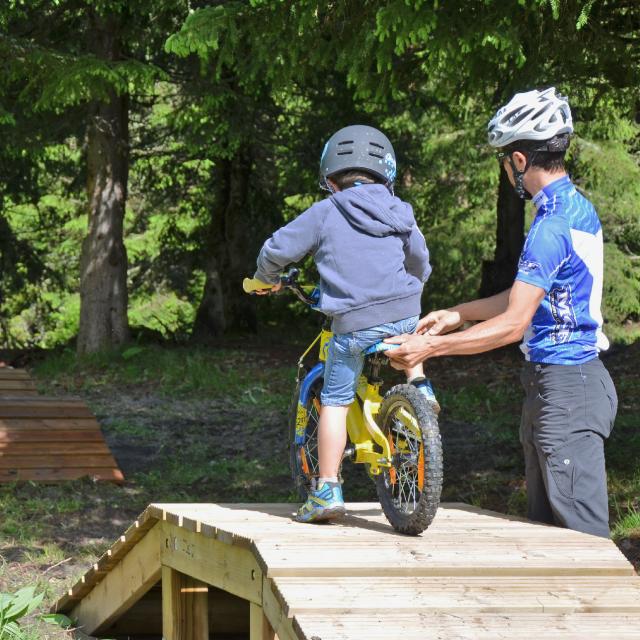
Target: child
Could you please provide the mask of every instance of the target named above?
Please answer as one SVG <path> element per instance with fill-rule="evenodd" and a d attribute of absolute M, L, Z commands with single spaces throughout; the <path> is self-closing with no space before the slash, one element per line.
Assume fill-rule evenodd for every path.
<path fill-rule="evenodd" d="M 306 503 L 299 509 L 296 520 L 307 522 L 326 520 L 344 515 L 345 510 L 338 473 L 346 443 L 346 415 L 355 395 L 357 382 L 362 370 L 365 349 L 387 337 L 415 331 L 420 311 L 422 289 L 431 272 L 425 240 L 416 224 L 411 206 L 393 195 L 393 184 L 396 174 L 396 162 L 393 147 L 385 135 L 371 126 L 354 125 L 343 128 L 333 135 L 325 145 L 320 162 L 321 186 L 333 195 L 307 209 L 266 241 L 259 254 L 255 279 L 274 285 L 270 292 L 280 289 L 279 275 L 288 264 L 297 262 L 310 252 L 313 256 L 320 276 L 320 310 L 331 317 L 334 335 L 330 343 L 325 369 L 318 434 L 319 478 Z M 419 365 L 406 372 L 409 381 L 428 393 L 422 367 Z"/>

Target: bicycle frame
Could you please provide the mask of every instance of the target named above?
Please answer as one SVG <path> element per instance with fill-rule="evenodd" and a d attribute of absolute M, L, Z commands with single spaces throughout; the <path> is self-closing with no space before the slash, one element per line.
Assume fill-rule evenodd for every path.
<path fill-rule="evenodd" d="M 353 462 L 367 464 L 369 473 L 373 476 L 379 475 L 383 470 L 391 467 L 392 454 L 391 443 L 385 436 L 377 424 L 375 417 L 378 413 L 383 399 L 380 393 L 381 381 L 369 380 L 365 375 L 361 375 L 358 382 L 356 398 L 349 408 L 347 416 L 347 431 L 353 450 Z M 300 386 L 296 416 L 296 444 L 303 445 L 307 423 L 307 405 L 311 388 L 324 374 L 329 344 L 333 334 L 324 328 L 302 355 L 298 364 L 298 382 Z M 319 362 L 300 380 L 301 373 L 304 371 L 303 360 L 319 341 Z M 419 427 L 414 417 L 403 409 L 399 416 L 404 426 L 420 438 Z M 375 353 L 372 358 L 380 358 Z"/>

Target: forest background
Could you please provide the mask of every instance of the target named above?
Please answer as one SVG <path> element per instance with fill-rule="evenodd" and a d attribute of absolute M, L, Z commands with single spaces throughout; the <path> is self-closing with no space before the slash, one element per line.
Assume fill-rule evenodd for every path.
<path fill-rule="evenodd" d="M 0 342 L 10 348 L 72 346 L 82 353 L 101 351 L 139 340 L 212 342 L 229 333 L 258 330 L 257 304 L 241 293 L 241 278 L 254 272 L 256 251 L 273 230 L 323 196 L 318 187 L 318 159 L 325 140 L 339 127 L 353 123 L 373 124 L 388 133 L 399 158 L 398 195 L 412 203 L 432 254 L 433 272 L 423 298 L 424 311 L 506 288 L 511 280 L 532 210 L 514 197 L 485 142 L 487 119 L 516 91 L 550 85 L 569 96 L 577 128 L 568 159 L 573 180 L 597 206 L 605 232 L 605 331 L 616 339 L 630 342 L 639 335 L 640 303 L 640 70 L 640 5 L 630 0 L 475 0 L 470 2 L 406 1 L 290 2 L 270 0 L 203 2 L 195 0 L 8 0 L 0 11 Z M 260 326 L 281 321 L 292 302 L 282 299 L 260 302 Z"/>
<path fill-rule="evenodd" d="M 613 346 L 604 357 L 620 396 L 618 417 L 607 447 L 612 538 L 640 571 L 640 105 L 640 2 L 634 0 L 6 0 L 0 3 L 0 346 L 4 360 L 28 366 L 40 392 L 55 397 L 80 396 L 95 414 L 126 481 L 122 487 L 83 479 L 51 484 L 21 482 L 0 484 L 0 592 L 35 585 L 51 606 L 149 502 L 260 502 L 297 500 L 288 469 L 287 418 L 298 355 L 321 319 L 286 295 L 257 299 L 242 294 L 242 277 L 253 275 L 258 247 L 278 227 L 324 196 L 317 186 L 319 157 L 326 139 L 341 126 L 360 122 L 382 128 L 394 143 L 400 165 L 396 193 L 411 203 L 431 252 L 433 271 L 423 298 L 424 312 L 509 287 L 534 209 L 515 196 L 485 139 L 488 120 L 516 91 L 553 86 L 569 97 L 576 127 L 567 162 L 574 182 L 597 205 L 605 238 L 604 318 Z M 521 448 L 516 431 L 522 398 L 517 375 L 522 356 L 515 347 L 488 354 L 428 361 L 442 410 L 439 417 L 445 458 L 443 501 L 460 501 L 518 516 L 527 513 Z M 347 466 L 344 491 L 348 501 L 376 499 L 368 478 Z M 34 620 L 28 638 L 68 638 L 66 632 L 43 632 Z M 313 283 L 315 274 L 309 261 L 302 266 L 304 279 Z"/>

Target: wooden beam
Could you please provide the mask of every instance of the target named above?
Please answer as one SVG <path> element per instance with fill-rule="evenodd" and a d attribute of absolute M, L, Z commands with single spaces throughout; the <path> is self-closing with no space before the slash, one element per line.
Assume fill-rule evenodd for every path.
<path fill-rule="evenodd" d="M 110 627 L 103 632 L 104 636 L 108 638 L 134 636 L 162 636 L 162 592 L 161 583 L 158 583 L 128 610 Z M 244 600 L 213 587 L 209 587 L 208 600 L 209 635 L 216 640 L 221 636 L 239 636 L 247 638 L 249 633 L 249 603 Z"/>
<path fill-rule="evenodd" d="M 93 635 L 108 627 L 150 589 L 161 577 L 160 549 L 162 541 L 161 527 L 157 524 L 141 539 L 129 551 L 80 601 L 70 613 L 70 617 L 77 620 L 83 632 Z"/>
<path fill-rule="evenodd" d="M 265 615 L 262 607 L 254 603 L 250 603 L 250 640 L 279 640 L 278 636 L 274 631 Z"/>
<path fill-rule="evenodd" d="M 264 576 L 263 581 L 263 605 L 262 610 L 263 614 L 267 619 L 271 628 L 275 630 L 277 638 L 281 640 L 299 640 L 300 636 L 294 631 L 293 619 L 287 616 L 287 613 L 284 608 L 280 603 L 276 595 L 274 581 Z"/>
<path fill-rule="evenodd" d="M 194 532 L 165 521 L 162 525 L 163 536 L 161 560 L 162 564 L 256 604 L 262 605 L 262 573 L 254 556 L 250 550 L 225 543 L 207 536 L 202 532 Z"/>
<path fill-rule="evenodd" d="M 209 636 L 208 609 L 208 589 L 207 585 L 191 577 L 181 573 L 167 566 L 162 566 L 162 600 L 163 640 L 208 640 Z"/>

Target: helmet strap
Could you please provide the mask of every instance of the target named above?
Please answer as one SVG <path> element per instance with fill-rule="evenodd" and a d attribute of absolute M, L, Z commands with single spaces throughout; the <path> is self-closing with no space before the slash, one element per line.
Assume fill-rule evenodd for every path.
<path fill-rule="evenodd" d="M 528 157 L 524 168 L 521 172 L 516 167 L 511 154 L 508 154 L 508 158 L 514 177 L 514 187 L 517 194 L 521 199 L 530 200 L 532 199 L 532 194 L 525 189 L 524 182 L 524 176 L 526 172 L 530 167 L 531 161 Z"/>
<path fill-rule="evenodd" d="M 326 178 L 322 177 L 319 181 L 319 186 L 321 190 L 327 192 L 334 195 L 335 191 L 334 190 L 328 182 Z"/>

